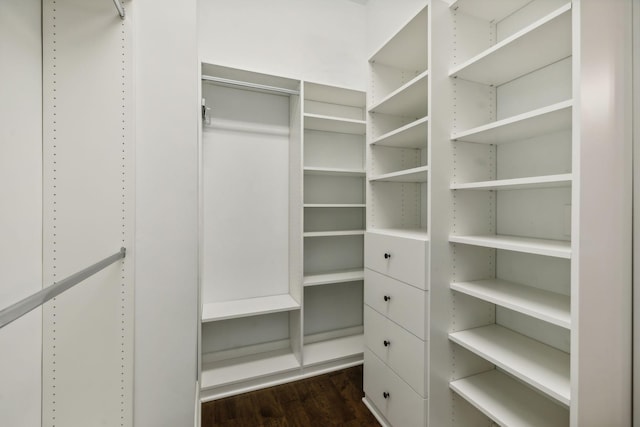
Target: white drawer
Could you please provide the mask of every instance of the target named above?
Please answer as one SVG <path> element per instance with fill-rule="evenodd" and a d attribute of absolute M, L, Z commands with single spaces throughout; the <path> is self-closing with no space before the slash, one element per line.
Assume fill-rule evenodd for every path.
<path fill-rule="evenodd" d="M 364 299 L 366 304 L 373 308 L 423 340 L 427 339 L 425 333 L 428 329 L 428 316 L 426 312 L 427 302 L 427 292 L 371 270 L 365 269 Z"/>
<path fill-rule="evenodd" d="M 427 350 L 426 342 L 415 336 L 366 305 L 364 311 L 365 346 L 373 352 L 420 395 L 426 398 L 427 372 L 425 368 L 428 364 L 426 360 Z"/>
<path fill-rule="evenodd" d="M 391 236 L 368 232 L 365 235 L 365 267 L 423 289 L 427 289 L 426 270 L 427 242 L 423 240 L 410 238 Z"/>
<path fill-rule="evenodd" d="M 365 396 L 394 427 L 425 427 L 427 418 L 427 400 L 418 395 L 411 387 L 395 374 L 379 359 L 369 350 L 365 348 L 364 355 L 364 386 Z"/>

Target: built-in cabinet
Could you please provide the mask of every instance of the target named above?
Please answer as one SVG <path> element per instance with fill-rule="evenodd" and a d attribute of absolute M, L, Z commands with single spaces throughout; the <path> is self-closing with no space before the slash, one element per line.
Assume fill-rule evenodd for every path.
<path fill-rule="evenodd" d="M 209 64 L 202 64 L 202 132 L 200 154 L 200 199 L 201 363 L 200 384 L 202 401 L 214 399 L 362 363 L 363 353 L 363 243 L 365 224 L 364 148 L 366 127 L 364 114 L 365 94 L 357 91 L 284 78 Z"/>
<path fill-rule="evenodd" d="M 597 42 L 581 29 L 603 13 L 597 0 L 431 0 L 370 57 L 367 96 L 358 91 L 204 64 L 204 91 L 201 157 L 201 398 L 206 400 L 364 363 L 364 402 L 384 426 L 581 426 L 628 425 L 631 352 L 630 291 L 630 185 L 627 125 L 621 94 L 628 90 L 623 77 L 611 77 L 589 50 L 607 53 L 625 38 L 614 32 Z M 622 7 L 607 9 L 607 23 L 623 22 Z M 249 82 L 251 88 L 237 86 L 237 81 Z M 625 62 L 612 54 L 612 64 Z"/>
<path fill-rule="evenodd" d="M 363 241 L 365 229 L 365 139 L 366 129 L 364 92 L 313 83 L 304 81 L 303 127 L 304 237 L 303 251 L 304 255 L 304 345 L 303 360 L 306 367 L 350 357 L 361 360 L 363 349 Z"/>
<path fill-rule="evenodd" d="M 429 127 L 429 105 L 428 90 L 430 78 L 428 63 L 428 8 L 424 8 L 369 59 L 367 173 L 367 232 L 365 238 L 365 330 L 364 401 L 381 423 L 399 426 L 423 426 L 427 421 L 429 368 L 428 363 L 428 322 L 429 316 L 428 239 Z"/>

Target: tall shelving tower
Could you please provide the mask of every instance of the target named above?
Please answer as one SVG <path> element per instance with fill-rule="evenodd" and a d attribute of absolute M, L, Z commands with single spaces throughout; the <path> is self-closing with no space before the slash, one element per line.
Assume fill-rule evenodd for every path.
<path fill-rule="evenodd" d="M 624 63 L 625 35 L 615 32 L 596 38 L 581 31 L 599 20 L 604 29 L 625 26 L 625 1 L 608 10 L 594 0 L 494 1 L 459 0 L 449 3 L 433 1 L 434 41 L 432 45 L 432 98 L 441 109 L 432 111 L 432 196 L 434 200 L 431 218 L 431 348 L 430 425 L 468 426 L 473 425 L 581 426 L 626 425 L 630 422 L 630 304 L 630 240 L 630 165 L 627 159 L 629 141 L 623 116 L 627 73 Z M 614 82 L 597 67 L 596 55 L 605 55 L 621 80 Z M 596 114 L 592 102 L 611 103 Z M 610 84 L 611 92 L 604 94 L 601 86 Z M 593 162 L 597 152 L 605 161 Z M 603 278 L 607 278 L 607 291 L 603 291 Z M 612 143 L 599 143 L 604 137 Z"/>

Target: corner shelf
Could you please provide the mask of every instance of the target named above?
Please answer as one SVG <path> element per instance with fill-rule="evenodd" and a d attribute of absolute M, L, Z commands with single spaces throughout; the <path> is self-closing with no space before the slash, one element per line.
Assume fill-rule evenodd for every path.
<path fill-rule="evenodd" d="M 325 363 L 356 356 L 362 355 L 364 350 L 364 334 L 347 336 L 324 341 L 316 342 L 304 345 L 303 352 L 303 363 L 305 367 Z"/>
<path fill-rule="evenodd" d="M 422 149 L 426 148 L 428 135 L 428 117 L 426 116 L 374 139 L 369 143 L 372 145 L 376 145 L 400 148 L 413 148 Z"/>
<path fill-rule="evenodd" d="M 308 275 L 303 277 L 303 286 L 307 287 L 310 286 L 316 286 L 320 285 L 342 283 L 364 280 L 364 269 L 351 269 L 349 270 L 336 271 L 322 274 Z"/>
<path fill-rule="evenodd" d="M 449 236 L 449 242 L 513 251 L 567 259 L 571 259 L 571 243 L 568 241 L 563 241 L 523 237 L 499 235 L 480 235 L 476 236 Z"/>
<path fill-rule="evenodd" d="M 369 182 L 391 182 L 414 183 L 422 183 L 427 182 L 428 172 L 428 165 L 414 168 L 370 177 Z"/>
<path fill-rule="evenodd" d="M 572 100 L 568 100 L 541 108 L 474 128 L 451 134 L 451 140 L 490 144 L 499 144 L 512 142 L 571 128 L 572 120 Z"/>
<path fill-rule="evenodd" d="M 305 129 L 329 132 L 342 133 L 360 135 L 364 135 L 366 131 L 366 121 L 330 116 L 316 114 L 304 113 L 304 127 Z"/>
<path fill-rule="evenodd" d="M 364 235 L 365 231 L 363 230 L 346 230 L 342 231 L 326 231 L 308 232 L 304 232 L 303 235 L 305 238 L 307 237 L 311 238 L 316 237 L 334 237 L 347 236 Z"/>
<path fill-rule="evenodd" d="M 450 189 L 455 190 L 507 190 L 536 189 L 566 187 L 571 186 L 572 180 L 572 173 L 564 174 L 540 176 L 499 180 L 495 180 L 476 182 L 451 184 Z"/>
<path fill-rule="evenodd" d="M 289 294 L 272 296 L 251 298 L 238 300 L 203 304 L 202 311 L 202 322 L 210 322 L 260 315 L 279 312 L 296 310 L 300 309 L 300 305 Z"/>
<path fill-rule="evenodd" d="M 537 427 L 541 426 L 548 427 L 566 427 L 569 423 L 569 411 L 559 405 L 535 392 L 508 376 L 496 370 L 491 371 L 450 382 L 450 388 L 496 423 L 502 426 Z"/>
<path fill-rule="evenodd" d="M 570 359 L 568 354 L 496 324 L 448 334 L 450 340 L 494 364 L 520 380 L 567 406 L 570 404 L 570 392 L 569 367 Z"/>
<path fill-rule="evenodd" d="M 497 86 L 515 79 L 550 64 L 570 56 L 572 51 L 571 32 L 571 2 L 555 11 L 453 69 L 450 73 L 450 77 L 459 78 L 489 85 Z M 545 45 L 545 49 L 538 48 Z M 530 52 L 537 52 L 533 56 Z"/>
<path fill-rule="evenodd" d="M 485 280 L 466 282 L 454 282 L 450 284 L 451 289 L 535 318 L 542 320 L 567 329 L 571 328 L 570 297 L 532 287 L 509 282 L 498 279 Z"/>
<path fill-rule="evenodd" d="M 379 113 L 400 116 L 407 116 L 422 117 L 427 115 L 428 83 L 428 71 L 425 71 L 420 74 L 369 108 L 369 113 Z"/>

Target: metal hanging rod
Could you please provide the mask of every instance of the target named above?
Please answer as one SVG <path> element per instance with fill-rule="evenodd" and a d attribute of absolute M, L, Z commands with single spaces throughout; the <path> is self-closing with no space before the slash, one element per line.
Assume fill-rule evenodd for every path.
<path fill-rule="evenodd" d="M 121 0 L 113 0 L 113 2 L 122 20 L 123 19 L 125 18 L 125 10 Z"/>
<path fill-rule="evenodd" d="M 221 84 L 226 85 L 238 86 L 258 90 L 272 92 L 281 93 L 289 95 L 299 95 L 299 91 L 295 90 L 265 85 L 248 82 L 234 80 L 216 77 L 212 76 L 202 75 L 202 80 Z"/>
<path fill-rule="evenodd" d="M 77 284 L 126 256 L 126 250 L 123 246 L 120 251 L 62 280 L 57 282 L 14 304 L 0 311 L 0 328 L 5 326 Z"/>

